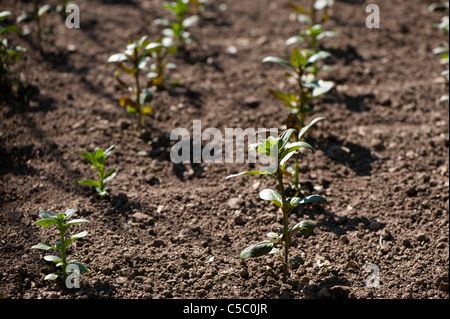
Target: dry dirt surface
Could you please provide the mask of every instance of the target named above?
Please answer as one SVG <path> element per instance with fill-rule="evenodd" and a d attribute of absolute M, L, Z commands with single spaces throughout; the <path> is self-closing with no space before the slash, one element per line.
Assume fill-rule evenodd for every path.
<path fill-rule="evenodd" d="M 325 28 L 339 32 L 337 37 L 324 39 L 320 44 L 333 55 L 327 60 L 331 70 L 321 71 L 320 78 L 335 82 L 335 88 L 318 100 L 313 115 L 328 117 L 311 130 L 308 139 L 317 152 L 305 152 L 300 166 L 302 179 L 311 182 L 328 203 L 308 207 L 290 217 L 291 224 L 308 218 L 318 223 L 310 237 L 297 237 L 292 243 L 291 254 L 302 254 L 306 263 L 290 268 L 288 282 L 282 283 L 281 263 L 271 256 L 240 262 L 239 253 L 250 244 L 267 239 L 265 234 L 282 225 L 281 212 L 258 197 L 259 190 L 277 187 L 268 177 L 249 176 L 225 180 L 228 175 L 253 168 L 248 163 L 172 163 L 170 131 L 179 126 L 192 132 L 193 120 L 201 120 L 202 128 L 212 127 L 224 132 L 225 128 L 274 128 L 282 125 L 289 111 L 265 89 L 291 86 L 278 65 L 261 63 L 264 56 L 290 57 L 284 41 L 302 29 L 286 0 L 236 0 L 208 1 L 202 19 L 190 29 L 196 40 L 183 52 L 169 58 L 178 66 L 169 75 L 180 84 L 155 92 L 152 117 L 147 118 L 148 136 L 136 137 L 134 119 L 117 102 L 122 92 L 115 79 L 113 69 L 104 65 L 109 56 L 144 35 L 156 40 L 162 29 L 152 21 L 169 15 L 157 0 L 79 0 L 81 28 L 69 30 L 59 16 L 51 13 L 42 23 L 53 32 L 43 37 L 44 55 L 38 52 L 34 34 L 14 37 L 14 41 L 29 50 L 13 68 L 16 75 L 29 83 L 29 96 L 8 95 L 0 104 L 0 297 L 8 299 L 336 299 L 449 299 L 449 106 L 438 99 L 449 90 L 440 75 L 443 68 L 433 50 L 449 39 L 434 27 L 443 14 L 426 10 L 433 1 L 376 1 L 380 8 L 381 26 L 378 30 L 365 27 L 367 1 L 336 0 Z M 56 240 L 55 230 L 36 225 L 40 208 L 60 213 L 71 207 L 79 210 L 76 216 L 91 222 L 74 226 L 73 232 L 86 230 L 90 233 L 71 247 L 69 254 L 83 262 L 91 271 L 81 279 L 80 289 L 66 289 L 61 283 L 42 280 L 56 268 L 43 259 L 45 252 L 30 248 L 37 243 Z M 78 184 L 77 180 L 95 177 L 87 161 L 77 153 L 117 145 L 106 164 L 119 172 L 109 185 L 111 196 L 101 201 L 90 187 Z M 33 6 L 32 1 L 1 0 L 1 9 L 13 11 L 14 17 Z M 378 274 L 379 287 L 372 287 L 369 280 Z M 33 31 L 34 24 L 21 24 Z"/>

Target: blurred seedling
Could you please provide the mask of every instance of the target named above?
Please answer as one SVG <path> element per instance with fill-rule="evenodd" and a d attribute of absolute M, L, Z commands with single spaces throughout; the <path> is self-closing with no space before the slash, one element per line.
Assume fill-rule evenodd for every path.
<path fill-rule="evenodd" d="M 40 0 L 34 0 L 33 2 L 34 6 L 32 11 L 23 11 L 22 14 L 17 17 L 17 21 L 18 23 L 34 21 L 36 29 L 35 31 L 36 35 L 37 42 L 37 46 L 40 52 L 43 53 L 42 38 L 45 30 L 46 33 L 50 32 L 51 29 L 43 30 L 43 25 L 42 21 L 54 8 L 50 4 L 46 4 L 42 5 Z"/>
<path fill-rule="evenodd" d="M 14 25 L 8 23 L 8 19 L 13 14 L 9 11 L 2 11 L 0 14 L 0 88 L 1 94 L 5 93 L 6 94 L 12 91 L 13 83 L 11 76 L 12 74 L 10 67 L 17 61 L 21 59 L 23 52 L 24 54 L 27 50 L 20 46 L 12 45 L 12 41 L 6 37 L 8 32 L 9 33 L 21 34 L 21 30 L 18 26 Z"/>
<path fill-rule="evenodd" d="M 41 243 L 33 246 L 30 248 L 44 250 L 44 251 L 53 250 L 59 254 L 58 256 L 54 255 L 48 255 L 44 257 L 44 260 L 51 262 L 56 263 L 56 267 L 61 267 L 61 273 L 55 272 L 45 276 L 44 280 L 55 280 L 59 278 L 68 286 L 68 281 L 72 282 L 72 280 L 78 281 L 81 276 L 81 273 L 88 273 L 89 271 L 87 267 L 73 259 L 69 259 L 67 254 L 70 246 L 75 240 L 83 238 L 89 233 L 85 231 L 72 235 L 68 235 L 67 233 L 70 227 L 82 223 L 89 222 L 88 220 L 82 219 L 74 219 L 70 220 L 78 210 L 74 209 L 70 209 L 60 214 L 55 214 L 45 210 L 40 210 L 39 213 L 41 219 L 36 222 L 36 224 L 44 227 L 54 226 L 58 229 L 59 240 L 55 244 L 51 244 L 48 242 Z"/>
<path fill-rule="evenodd" d="M 104 151 L 100 148 L 95 148 L 94 153 L 86 152 L 80 152 L 79 154 L 88 160 L 93 165 L 92 168 L 98 172 L 99 180 L 86 179 L 78 181 L 79 185 L 80 184 L 86 185 L 94 187 L 97 193 L 100 198 L 104 198 L 109 196 L 107 185 L 117 174 L 116 169 L 112 169 L 105 173 L 105 164 L 106 160 L 114 149 L 116 148 L 116 145 L 111 145 L 108 149 Z"/>
<path fill-rule="evenodd" d="M 308 50 L 301 50 L 294 48 L 290 57 L 290 61 L 277 57 L 270 56 L 263 59 L 263 63 L 273 62 L 289 69 L 285 74 L 285 77 L 294 79 L 296 84 L 296 93 L 286 93 L 268 88 L 268 92 L 276 98 L 282 101 L 287 108 L 298 117 L 300 127 L 304 127 L 308 116 L 313 112 L 314 106 L 313 100 L 321 96 L 333 89 L 334 83 L 330 81 L 317 80 L 315 75 L 311 73 L 311 67 L 319 61 L 328 57 L 330 54 L 324 51 L 320 51 L 316 53 L 312 53 Z"/>
<path fill-rule="evenodd" d="M 181 51 L 185 50 L 187 45 L 193 42 L 193 38 L 189 28 L 193 26 L 199 20 L 199 16 L 197 14 L 193 15 L 190 14 L 190 0 L 178 0 L 174 2 L 163 2 L 162 6 L 170 12 L 174 16 L 174 20 L 168 19 L 156 19 L 155 23 L 166 27 L 163 31 L 163 35 L 174 39 L 177 47 Z"/>
<path fill-rule="evenodd" d="M 143 129 L 145 125 L 145 119 L 152 111 L 151 103 L 154 94 L 151 88 L 156 83 L 162 84 L 163 71 L 165 66 L 164 62 L 157 66 L 157 72 L 152 72 L 157 76 L 151 75 L 149 80 L 143 82 L 142 77 L 150 72 L 149 63 L 152 58 L 153 53 L 158 54 L 157 50 L 166 50 L 160 42 L 151 42 L 144 36 L 135 42 L 129 42 L 126 49 L 123 53 L 116 53 L 109 57 L 106 65 L 114 64 L 118 69 L 115 74 L 117 80 L 121 87 L 125 89 L 130 96 L 121 96 L 119 100 L 120 105 L 136 117 L 139 131 Z M 121 78 L 120 71 L 122 71 L 132 78 L 134 83 L 129 84 Z"/>
<path fill-rule="evenodd" d="M 448 43 L 449 23 L 449 16 L 447 15 L 441 18 L 441 22 L 434 24 L 434 27 L 443 31 L 446 35 L 447 40 L 445 44 L 439 47 L 433 48 L 433 53 L 440 56 L 440 63 L 443 65 L 447 65 L 447 69 L 441 72 L 441 74 L 445 79 L 448 86 L 449 80 L 449 71 L 448 67 L 449 61 L 449 47 Z M 449 1 L 441 3 L 435 3 L 429 6 L 428 9 L 430 12 L 437 11 L 447 11 L 449 8 Z M 444 95 L 440 97 L 440 101 L 448 101 L 450 96 Z"/>
<path fill-rule="evenodd" d="M 269 201 L 281 209 L 283 216 L 283 227 L 279 228 L 279 232 L 271 232 L 267 234 L 270 240 L 259 242 L 248 247 L 243 250 L 240 255 L 240 259 L 244 261 L 248 258 L 253 258 L 268 255 L 275 255 L 279 261 L 283 263 L 283 283 L 287 280 L 288 265 L 296 263 L 304 264 L 304 259 L 300 256 L 289 257 L 289 249 L 293 236 L 296 234 L 307 236 L 312 233 L 317 224 L 314 221 L 308 220 L 300 222 L 289 228 L 289 215 L 297 206 L 301 206 L 316 202 L 321 203 L 326 202 L 324 197 L 317 195 L 312 195 L 304 198 L 294 197 L 288 197 L 285 192 L 284 182 L 283 179 L 286 174 L 286 163 L 300 148 L 307 148 L 313 150 L 312 146 L 307 143 L 301 141 L 295 142 L 290 142 L 291 136 L 295 131 L 294 129 L 288 129 L 280 136 L 276 138 L 270 136 L 266 139 L 262 139 L 260 142 L 253 144 L 248 147 L 249 151 L 255 151 L 270 158 L 270 165 L 262 170 L 248 171 L 228 176 L 227 179 L 240 176 L 256 174 L 269 176 L 277 181 L 278 186 L 278 190 L 264 189 L 259 195 L 261 199 Z"/>
<path fill-rule="evenodd" d="M 306 8 L 295 4 L 291 2 L 289 5 L 294 11 L 298 13 L 298 21 L 307 26 L 305 30 L 300 30 L 297 35 L 289 38 L 286 42 L 286 46 L 304 42 L 310 43 L 308 49 L 312 51 L 311 55 L 320 52 L 319 45 L 319 41 L 325 38 L 334 37 L 338 34 L 334 31 L 330 31 L 324 30 L 323 23 L 329 19 L 328 11 L 335 1 L 331 0 L 317 0 L 315 1 L 310 1 L 310 8 Z M 324 67 L 316 64 L 312 65 L 313 73 L 316 77 L 317 73 Z"/>

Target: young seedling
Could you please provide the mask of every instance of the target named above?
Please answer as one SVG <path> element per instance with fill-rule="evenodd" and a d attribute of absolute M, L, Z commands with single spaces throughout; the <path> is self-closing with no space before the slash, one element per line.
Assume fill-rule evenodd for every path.
<path fill-rule="evenodd" d="M 440 62 L 442 65 L 449 65 L 449 46 L 447 41 L 447 44 L 433 49 L 434 54 L 440 55 Z M 448 15 L 441 18 L 441 22 L 433 26 L 443 31 L 447 36 L 448 40 L 449 26 L 449 17 Z M 442 3 L 435 3 L 429 6 L 428 10 L 431 12 L 434 11 L 445 11 L 449 9 L 449 1 Z M 441 72 L 441 74 L 445 79 L 448 86 L 449 81 L 449 70 L 447 66 L 447 69 Z M 441 96 L 440 101 L 449 101 L 449 96 L 447 95 Z"/>
<path fill-rule="evenodd" d="M 291 136 L 295 131 L 294 129 L 288 129 L 280 136 L 276 138 L 270 136 L 266 139 L 262 139 L 259 143 L 253 144 L 248 147 L 249 151 L 255 151 L 270 158 L 272 164 L 267 168 L 262 170 L 248 171 L 228 176 L 227 179 L 239 176 L 254 174 L 266 175 L 276 180 L 278 185 L 278 191 L 270 189 L 262 190 L 259 195 L 261 199 L 270 201 L 275 205 L 281 209 L 283 216 L 283 226 L 279 230 L 281 234 L 271 232 L 267 234 L 270 240 L 257 243 L 245 248 L 240 255 L 241 261 L 250 258 L 258 257 L 269 254 L 274 255 L 283 263 L 283 282 L 287 281 L 288 264 L 297 263 L 303 264 L 304 260 L 299 256 L 289 257 L 289 249 L 292 238 L 295 234 L 300 234 L 306 236 L 310 234 L 317 225 L 314 221 L 308 220 L 300 222 L 289 228 L 289 214 L 298 206 L 316 202 L 326 202 L 324 197 L 316 195 L 312 195 L 304 198 L 294 197 L 288 197 L 285 192 L 283 177 L 286 175 L 286 162 L 301 148 L 307 148 L 313 150 L 312 146 L 304 142 L 290 142 Z"/>
<path fill-rule="evenodd" d="M 152 112 L 152 108 L 150 104 L 153 98 L 153 92 L 150 87 L 153 85 L 153 80 L 143 85 L 141 81 L 141 76 L 149 72 L 148 64 L 151 59 L 151 53 L 158 49 L 163 47 L 162 43 L 151 43 L 145 36 L 134 42 L 130 42 L 123 53 L 117 53 L 110 56 L 107 62 L 107 66 L 114 63 L 118 69 L 115 74 L 117 82 L 132 96 L 124 96 L 120 97 L 119 102 L 121 106 L 126 108 L 128 112 L 136 116 L 139 132 L 144 128 L 146 116 Z M 134 83 L 130 85 L 121 79 L 119 69 L 134 78 Z"/>
<path fill-rule="evenodd" d="M 36 222 L 36 224 L 44 227 L 55 225 L 59 233 L 59 241 L 55 244 L 51 244 L 47 242 L 38 244 L 31 247 L 32 248 L 47 251 L 51 249 L 58 253 L 60 256 L 52 255 L 48 255 L 44 257 L 44 260 L 56 263 L 56 267 L 61 267 L 61 273 L 52 273 L 45 276 L 44 280 L 54 280 L 61 278 L 66 285 L 69 276 L 74 277 L 77 281 L 81 275 L 81 272 L 87 273 L 89 271 L 87 267 L 73 259 L 68 259 L 67 253 L 70 246 L 75 240 L 85 237 L 89 232 L 85 231 L 69 236 L 67 232 L 71 226 L 90 221 L 83 219 L 76 219 L 70 220 L 78 210 L 74 209 L 70 209 L 58 215 L 45 210 L 40 210 L 39 213 L 41 219 Z"/>
<path fill-rule="evenodd" d="M 34 21 L 36 28 L 37 47 L 42 54 L 44 52 L 42 44 L 42 33 L 43 35 L 42 26 L 42 19 L 54 9 L 50 4 L 46 4 L 42 5 L 40 0 L 34 0 L 34 7 L 32 12 L 23 12 L 17 19 L 17 23 L 25 22 Z"/>
<path fill-rule="evenodd" d="M 108 157 L 111 153 L 116 147 L 116 145 L 111 145 L 105 152 L 100 148 L 95 148 L 94 153 L 84 152 L 78 153 L 85 158 L 89 160 L 92 165 L 92 169 L 96 170 L 100 179 L 97 181 L 90 179 L 86 179 L 78 181 L 79 185 L 80 184 L 86 185 L 94 187 L 99 197 L 102 198 L 109 196 L 108 190 L 106 186 L 117 174 L 116 169 L 112 169 L 105 173 L 105 162 Z"/>
<path fill-rule="evenodd" d="M 300 127 L 304 127 L 306 119 L 312 112 L 314 107 L 313 100 L 318 97 L 330 91 L 334 87 L 334 82 L 319 80 L 310 72 L 310 67 L 330 55 L 324 51 L 320 51 L 314 54 L 307 50 L 301 50 L 294 48 L 291 55 L 290 62 L 281 58 L 269 56 L 263 59 L 263 63 L 272 62 L 281 65 L 289 69 L 285 75 L 287 78 L 292 77 L 295 81 L 297 85 L 297 93 L 285 93 L 271 89 L 267 89 L 270 94 L 284 102 L 284 105 L 293 113 L 298 116 L 300 123 Z"/>
<path fill-rule="evenodd" d="M 6 24 L 7 20 L 12 14 L 10 11 L 2 11 L 0 14 L 0 78 L 0 93 L 5 94 L 10 92 L 12 88 L 11 72 L 10 68 L 17 60 L 21 59 L 21 54 L 27 51 L 26 49 L 20 46 L 13 46 L 10 40 L 2 37 L 7 33 L 15 33 L 20 34 L 21 32 L 20 28 L 14 25 Z"/>
<path fill-rule="evenodd" d="M 290 2 L 289 6 L 295 11 L 299 13 L 298 18 L 299 22 L 307 25 L 306 30 L 302 30 L 296 35 L 290 38 L 286 42 L 286 46 L 289 46 L 293 44 L 304 42 L 309 42 L 309 49 L 312 55 L 319 52 L 319 41 L 325 38 L 334 37 L 338 34 L 333 31 L 325 31 L 322 24 L 329 19 L 328 10 L 332 5 L 334 1 L 332 0 L 317 0 L 315 1 L 311 1 L 311 7 L 308 9 Z M 317 74 L 323 67 L 317 64 L 313 64 L 311 67 L 313 75 L 317 77 Z"/>
<path fill-rule="evenodd" d="M 189 32 L 189 28 L 193 26 L 199 19 L 199 15 L 189 15 L 189 0 L 178 0 L 175 2 L 165 2 L 161 5 L 173 14 L 175 18 L 175 22 L 168 19 L 156 19 L 154 23 L 162 25 L 166 27 L 163 31 L 163 34 L 174 39 L 179 50 L 184 51 L 187 45 L 193 42 L 192 34 Z"/>

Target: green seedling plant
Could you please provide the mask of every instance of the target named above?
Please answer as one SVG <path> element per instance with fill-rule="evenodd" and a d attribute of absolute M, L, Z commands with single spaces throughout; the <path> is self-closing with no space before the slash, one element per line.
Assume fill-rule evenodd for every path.
<path fill-rule="evenodd" d="M 119 102 L 122 107 L 126 108 L 128 112 L 132 114 L 136 117 L 139 131 L 143 129 L 145 125 L 145 120 L 148 115 L 152 113 L 152 107 L 150 104 L 154 94 L 151 88 L 156 80 L 155 78 L 150 78 L 150 81 L 142 82 L 141 76 L 144 76 L 150 72 L 149 63 L 152 58 L 151 54 L 157 50 L 163 50 L 163 44 L 156 42 L 150 42 L 145 35 L 135 42 L 129 42 L 125 52 L 113 54 L 107 61 L 107 66 L 113 64 L 118 68 L 115 74 L 117 80 L 121 87 L 125 89 L 130 96 L 124 96 L 120 97 Z M 127 83 L 120 77 L 120 70 L 129 75 L 134 80 L 132 84 Z M 157 77 L 161 76 L 157 73 Z"/>
<path fill-rule="evenodd" d="M 283 227 L 279 228 L 280 233 L 271 232 L 266 235 L 271 239 L 259 242 L 248 247 L 243 250 L 240 255 L 241 260 L 258 257 L 266 255 L 275 255 L 279 261 L 283 263 L 283 283 L 287 280 L 288 265 L 295 263 L 304 264 L 303 258 L 299 256 L 289 257 L 289 249 L 293 236 L 297 234 L 307 236 L 312 233 L 317 224 L 314 221 L 308 220 L 300 222 L 289 228 L 289 215 L 296 207 L 316 202 L 323 203 L 327 201 L 320 195 L 312 195 L 304 198 L 294 197 L 288 197 L 285 192 L 284 182 L 283 179 L 286 174 L 286 163 L 299 149 L 304 148 L 314 150 L 312 146 L 305 142 L 300 141 L 296 142 L 290 142 L 291 136 L 295 131 L 294 129 L 288 129 L 283 134 L 276 138 L 270 136 L 266 139 L 263 139 L 259 142 L 248 146 L 249 151 L 255 151 L 270 158 L 271 164 L 269 167 L 261 170 L 247 171 L 228 176 L 227 179 L 245 175 L 257 174 L 267 176 L 273 178 L 278 183 L 278 190 L 266 189 L 262 190 L 259 195 L 261 199 L 269 201 L 281 209 L 283 216 Z"/>
<path fill-rule="evenodd" d="M 7 33 L 12 33 L 21 34 L 21 30 L 18 26 L 7 23 L 7 19 L 13 14 L 9 11 L 2 11 L 0 14 L 0 82 L 0 91 L 6 93 L 11 91 L 12 87 L 11 71 L 10 68 L 15 62 L 21 59 L 21 55 L 27 51 L 26 49 L 20 46 L 16 46 L 12 45 L 11 40 L 5 37 Z"/>
<path fill-rule="evenodd" d="M 98 172 L 99 180 L 86 179 L 78 181 L 79 185 L 80 184 L 86 185 L 94 187 L 97 193 L 100 198 L 105 198 L 109 196 L 107 185 L 117 174 L 116 168 L 111 169 L 106 173 L 105 168 L 105 164 L 106 160 L 114 149 L 116 148 L 116 145 L 111 145 L 108 149 L 104 151 L 100 148 L 96 148 L 93 153 L 87 152 L 80 152 L 79 154 L 88 160 L 93 165 L 92 168 Z"/>
<path fill-rule="evenodd" d="M 36 28 L 36 33 L 37 45 L 40 52 L 43 53 L 42 38 L 43 30 L 42 22 L 43 18 L 49 14 L 54 9 L 52 5 L 48 4 L 41 5 L 41 0 L 33 0 L 34 6 L 33 11 L 29 12 L 24 11 L 17 19 L 17 23 L 34 21 Z"/>
<path fill-rule="evenodd" d="M 448 67 L 449 61 L 449 46 L 447 41 L 446 45 L 441 46 L 433 49 L 433 53 L 440 56 L 440 63 L 443 65 L 447 65 L 447 69 L 441 72 L 441 74 L 445 79 L 448 86 L 449 80 L 449 71 Z M 449 15 L 442 17 L 440 23 L 434 24 L 434 27 L 443 31 L 446 35 L 448 40 L 449 26 Z M 429 6 L 428 10 L 431 12 L 434 11 L 445 11 L 449 9 L 449 1 L 441 3 L 435 3 Z M 449 95 L 444 95 L 440 97 L 440 101 L 449 101 Z"/>
<path fill-rule="evenodd" d="M 175 17 L 174 21 L 169 19 L 156 19 L 155 23 L 166 27 L 163 31 L 164 36 L 170 37 L 174 39 L 179 50 L 184 51 L 187 45 L 193 42 L 193 38 L 189 28 L 193 26 L 199 19 L 199 15 L 190 15 L 190 0 L 178 0 L 174 2 L 163 2 L 162 6 L 170 12 Z"/>
<path fill-rule="evenodd" d="M 299 22 L 307 25 L 307 28 L 298 32 L 298 34 L 288 39 L 285 44 L 288 46 L 299 43 L 306 42 L 310 43 L 308 49 L 311 50 L 311 54 L 319 53 L 319 41 L 325 38 L 334 37 L 338 34 L 334 31 L 324 30 L 323 23 L 329 19 L 328 10 L 333 4 L 333 0 L 317 0 L 315 1 L 311 1 L 311 5 L 309 9 L 292 3 L 288 4 L 293 10 L 299 13 L 298 18 Z M 324 67 L 314 63 L 311 67 L 313 75 L 317 76 L 317 73 Z"/>
<path fill-rule="evenodd" d="M 67 285 L 68 274 L 72 272 L 68 270 L 73 270 L 72 274 L 79 278 L 81 276 L 81 272 L 85 273 L 89 272 L 88 268 L 75 260 L 68 258 L 68 252 L 69 248 L 74 241 L 85 237 L 89 233 L 85 231 L 72 235 L 68 235 L 67 233 L 70 227 L 82 223 L 89 222 L 88 220 L 82 219 L 74 219 L 70 220 L 78 210 L 76 209 L 69 209 L 60 214 L 55 214 L 45 210 L 40 210 L 39 213 L 41 219 L 36 222 L 36 224 L 44 227 L 55 226 L 59 233 L 59 241 L 54 244 L 47 242 L 41 243 L 33 246 L 30 248 L 43 250 L 45 251 L 52 250 L 58 253 L 60 255 L 48 255 L 44 257 L 44 260 L 51 262 L 56 263 L 56 267 L 61 267 L 61 273 L 55 272 L 45 276 L 44 280 L 55 280 L 59 278 Z"/>
<path fill-rule="evenodd" d="M 273 62 L 289 69 L 285 74 L 285 77 L 294 79 L 297 85 L 296 93 L 286 93 L 268 88 L 268 92 L 276 98 L 282 101 L 287 108 L 298 117 L 300 123 L 300 127 L 304 127 L 308 116 L 313 112 L 314 106 L 313 100 L 321 96 L 333 89 L 334 83 L 329 81 L 318 80 L 311 72 L 310 67 L 325 58 L 329 56 L 329 52 L 321 51 L 314 53 L 305 49 L 301 50 L 297 48 L 294 48 L 290 57 L 290 61 L 277 57 L 270 56 L 263 59 L 263 63 Z"/>

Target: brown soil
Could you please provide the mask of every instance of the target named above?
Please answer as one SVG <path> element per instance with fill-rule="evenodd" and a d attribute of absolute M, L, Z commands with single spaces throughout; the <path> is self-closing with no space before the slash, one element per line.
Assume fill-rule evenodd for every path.
<path fill-rule="evenodd" d="M 289 57 L 283 42 L 298 31 L 301 25 L 288 19 L 292 14 L 287 1 L 258 0 L 210 2 L 204 18 L 191 29 L 196 39 L 186 55 L 178 54 L 172 59 L 178 66 L 170 75 L 182 84 L 155 94 L 153 116 L 147 120 L 152 136 L 143 140 L 134 134 L 134 119 L 118 105 L 119 90 L 111 68 L 105 68 L 105 61 L 112 54 L 123 50 L 128 40 L 145 35 L 155 39 L 162 30 L 151 21 L 167 14 L 157 1 L 80 1 L 81 29 L 67 29 L 58 15 L 49 15 L 44 23 L 54 31 L 44 39 L 45 56 L 36 51 L 33 34 L 14 40 L 30 50 L 14 69 L 40 93 L 27 100 L 9 96 L 0 105 L 0 200 L 1 204 L 0 295 L 5 298 L 203 298 L 213 299 L 244 298 L 267 299 L 340 298 L 447 299 L 449 262 L 449 107 L 438 99 L 449 89 L 438 76 L 443 68 L 432 51 L 446 38 L 432 26 L 442 15 L 426 11 L 430 2 L 382 1 L 380 29 L 367 29 L 364 1 L 336 1 L 326 27 L 340 34 L 321 43 L 334 55 L 329 61 L 332 69 L 321 73 L 322 78 L 336 82 L 336 90 L 320 99 L 314 114 L 328 117 L 312 131 L 309 140 L 318 151 L 305 154 L 301 167 L 303 179 L 323 188 L 316 192 L 328 198 L 327 205 L 312 206 L 291 217 L 291 223 L 309 218 L 319 223 L 311 237 L 294 239 L 290 253 L 304 253 L 305 264 L 291 269 L 287 284 L 282 283 L 281 264 L 270 256 L 241 262 L 238 253 L 251 243 L 264 240 L 266 233 L 281 225 L 280 212 L 257 197 L 260 190 L 277 185 L 265 177 L 244 177 L 224 181 L 227 175 L 249 169 L 249 164 L 173 164 L 170 160 L 170 132 L 176 127 L 192 128 L 193 120 L 202 120 L 202 128 L 257 128 L 281 126 L 288 111 L 264 90 L 285 83 L 281 68 L 260 62 L 267 55 Z M 69 251 L 91 269 L 77 290 L 65 290 L 58 283 L 43 281 L 45 275 L 55 270 L 32 245 L 55 238 L 54 230 L 36 225 L 40 208 L 61 213 L 69 208 L 79 209 L 78 217 L 88 219 L 92 223 L 77 225 L 75 231 L 88 230 L 89 234 Z M 105 148 L 115 143 L 117 147 L 108 160 L 108 166 L 117 168 L 118 176 L 110 183 L 111 197 L 101 201 L 89 187 L 77 184 L 77 180 L 94 177 L 89 165 L 77 152 Z M 380 288 L 366 287 L 368 264 L 379 266 Z M 33 2 L 2 0 L 2 10 L 11 10 L 16 16 Z M 219 4 L 227 4 L 224 12 Z"/>

